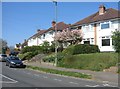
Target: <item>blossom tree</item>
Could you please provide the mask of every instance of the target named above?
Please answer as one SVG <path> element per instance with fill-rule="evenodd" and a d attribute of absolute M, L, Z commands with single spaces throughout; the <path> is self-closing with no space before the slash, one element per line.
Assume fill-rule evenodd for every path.
<path fill-rule="evenodd" d="M 83 37 L 81 30 L 75 30 L 69 31 L 71 30 L 64 30 L 61 32 L 57 32 L 54 37 L 54 39 L 58 41 L 59 43 L 63 43 L 67 42 L 71 44 L 72 45 L 73 44 L 77 44 L 82 41 L 82 35 Z"/>

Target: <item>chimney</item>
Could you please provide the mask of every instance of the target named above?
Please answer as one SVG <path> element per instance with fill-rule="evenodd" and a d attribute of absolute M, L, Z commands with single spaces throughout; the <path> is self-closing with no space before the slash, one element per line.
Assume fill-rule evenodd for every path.
<path fill-rule="evenodd" d="M 38 28 L 37 33 L 40 32 L 40 28 L 39 30 Z"/>
<path fill-rule="evenodd" d="M 24 38 L 24 42 L 27 42 L 26 38 L 25 40 Z"/>
<path fill-rule="evenodd" d="M 101 15 L 105 13 L 106 9 L 104 5 L 100 5 L 99 10 L 99 15 Z"/>
<path fill-rule="evenodd" d="M 52 27 L 55 27 L 56 23 L 55 21 L 52 21 Z"/>

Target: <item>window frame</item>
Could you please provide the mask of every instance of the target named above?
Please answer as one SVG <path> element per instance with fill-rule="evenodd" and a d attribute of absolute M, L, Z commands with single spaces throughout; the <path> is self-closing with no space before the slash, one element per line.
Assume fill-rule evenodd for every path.
<path fill-rule="evenodd" d="M 101 28 L 102 29 L 109 29 L 110 27 L 110 23 L 108 22 L 104 22 L 106 23 L 101 23 Z M 109 25 L 107 26 L 102 27 L 104 25 Z"/>
<path fill-rule="evenodd" d="M 110 46 L 110 38 L 105 38 L 105 39 L 101 39 L 102 43 L 101 45 L 104 46 Z M 109 40 L 109 43 L 105 43 L 106 41 L 105 40 Z M 105 41 L 103 45 L 103 40 Z"/>

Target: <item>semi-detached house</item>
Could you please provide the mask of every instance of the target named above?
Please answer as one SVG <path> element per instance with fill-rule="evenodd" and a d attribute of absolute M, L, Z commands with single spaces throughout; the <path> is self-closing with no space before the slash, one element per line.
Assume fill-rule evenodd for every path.
<path fill-rule="evenodd" d="M 114 51 L 112 37 L 111 39 L 112 33 L 112 32 L 116 30 L 120 30 L 118 27 L 120 24 L 120 18 L 119 11 L 111 8 L 107 9 L 106 9 L 104 5 L 102 5 L 99 7 L 99 11 L 87 17 L 80 21 L 79 21 L 72 25 L 71 29 L 73 30 L 75 29 L 82 30 L 82 31 L 84 35 L 83 34 L 83 39 L 81 43 L 84 44 L 91 44 L 98 45 L 99 48 L 101 52 L 104 51 Z"/>
<path fill-rule="evenodd" d="M 36 34 L 35 34 L 28 39 L 28 46 L 37 46 L 42 44 L 42 42 L 43 44 L 45 40 L 46 41 L 50 43 L 50 44 L 54 41 L 55 29 L 56 22 L 54 20 L 52 23 L 52 27 L 50 27 L 50 28 L 46 30 L 42 30 L 38 29 Z M 57 24 L 57 33 L 58 31 L 62 32 L 63 30 L 68 28 L 69 26 L 70 25 L 63 23 L 65 22 L 60 22 L 58 23 Z"/>
<path fill-rule="evenodd" d="M 106 51 L 114 51 L 113 44 L 111 36 L 112 36 L 112 32 L 116 30 L 119 30 L 118 27 L 120 24 L 120 18 L 119 11 L 111 8 L 107 9 L 106 8 L 104 5 L 101 5 L 99 8 L 98 12 L 95 13 L 71 25 L 71 26 L 62 22 L 57 23 L 57 31 L 63 31 L 64 29 L 68 29 L 68 28 L 72 30 L 76 29 L 81 30 L 82 30 L 82 31 L 84 35 L 83 34 L 83 39 L 81 43 L 82 44 L 89 44 L 98 45 L 99 48 L 101 52 Z M 38 30 L 36 34 L 31 37 L 27 40 L 28 42 L 28 46 L 39 45 L 43 43 L 44 41 L 48 41 L 51 44 L 52 41 L 54 41 L 54 38 L 53 38 L 55 34 L 55 24 L 56 24 L 53 20 L 52 24 L 52 28 L 51 26 L 48 30 Z"/>

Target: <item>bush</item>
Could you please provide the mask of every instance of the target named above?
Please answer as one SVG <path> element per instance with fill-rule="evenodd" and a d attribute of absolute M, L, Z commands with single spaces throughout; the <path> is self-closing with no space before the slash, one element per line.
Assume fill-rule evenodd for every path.
<path fill-rule="evenodd" d="M 99 51 L 99 50 L 98 46 L 94 45 L 80 44 L 78 45 L 76 45 L 74 46 L 73 55 L 78 54 L 92 53 L 100 52 Z"/>
<path fill-rule="evenodd" d="M 45 62 L 54 62 L 55 56 L 54 55 L 50 55 L 43 58 L 44 63 Z"/>
<path fill-rule="evenodd" d="M 28 46 L 24 48 L 21 50 L 22 55 L 23 54 L 29 52 L 41 53 L 43 50 L 44 49 L 40 46 Z"/>
<path fill-rule="evenodd" d="M 73 54 L 74 46 L 75 45 L 72 45 L 68 47 L 61 52 L 65 55 L 72 55 Z"/>
<path fill-rule="evenodd" d="M 100 51 L 97 45 L 93 45 L 81 44 L 77 44 L 79 45 L 74 45 L 70 46 L 63 51 L 64 54 L 69 55 L 67 54 L 72 55 L 79 54 L 92 53 L 100 52 Z"/>
<path fill-rule="evenodd" d="M 116 51 L 116 52 L 120 53 L 120 31 L 119 30 L 114 32 L 113 33 L 112 37 L 114 48 Z"/>
<path fill-rule="evenodd" d="M 43 61 L 46 62 L 55 62 L 56 55 L 55 54 L 51 54 L 43 58 Z M 64 55 L 60 52 L 58 53 L 57 54 L 57 61 L 61 61 L 63 59 Z"/>
<path fill-rule="evenodd" d="M 38 54 L 35 52 L 27 52 L 23 54 L 19 54 L 18 57 L 20 57 L 21 60 L 29 60 L 36 55 Z"/>

